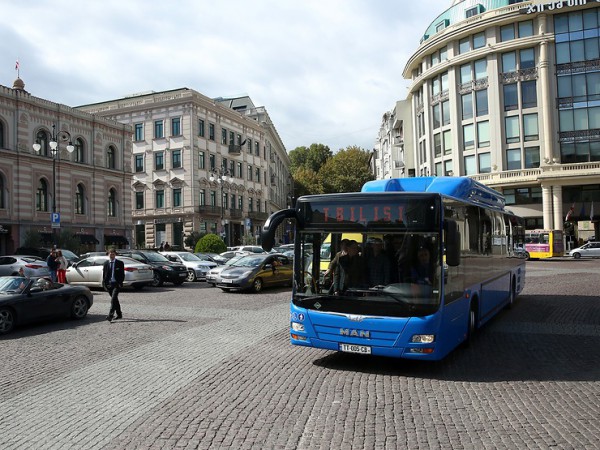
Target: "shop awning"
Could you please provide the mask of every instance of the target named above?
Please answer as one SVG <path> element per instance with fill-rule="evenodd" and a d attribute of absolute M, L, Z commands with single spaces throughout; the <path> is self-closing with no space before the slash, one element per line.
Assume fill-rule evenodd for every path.
<path fill-rule="evenodd" d="M 105 235 L 104 237 L 104 241 L 105 245 L 128 245 L 129 241 L 123 236 L 115 235 Z"/>
<path fill-rule="evenodd" d="M 98 238 L 97 240 L 95 236 L 96 235 L 89 234 L 78 234 L 81 243 L 84 244 L 99 244 Z"/>

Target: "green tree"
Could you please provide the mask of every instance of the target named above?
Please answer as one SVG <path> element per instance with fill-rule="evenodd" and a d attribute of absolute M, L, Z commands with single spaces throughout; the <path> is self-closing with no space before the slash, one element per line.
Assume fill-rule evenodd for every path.
<path fill-rule="evenodd" d="M 369 164 L 371 156 L 370 152 L 355 146 L 349 146 L 345 150 L 341 150 L 328 160 L 321 168 L 318 173 L 318 177 L 323 187 L 323 193 L 354 192 L 359 192 L 365 182 L 373 180 L 374 178 Z"/>
<path fill-rule="evenodd" d="M 289 152 L 290 164 L 291 162 L 290 169 L 292 174 L 294 174 L 301 168 L 303 168 L 318 172 L 325 162 L 331 158 L 333 154 L 328 146 L 322 144 L 312 143 L 309 148 L 302 146 L 297 148 Z"/>
<path fill-rule="evenodd" d="M 203 234 L 197 231 L 193 231 L 189 234 L 184 236 L 184 246 L 187 248 L 195 248 L 197 243 L 205 234 Z"/>
<path fill-rule="evenodd" d="M 227 250 L 227 247 L 224 241 L 218 236 L 214 234 L 207 234 L 197 241 L 195 248 L 195 252 L 212 253 L 221 253 Z"/>
<path fill-rule="evenodd" d="M 307 195 L 323 193 L 323 186 L 317 172 L 303 167 L 297 170 L 294 175 L 294 192 L 296 199 L 303 195 Z"/>

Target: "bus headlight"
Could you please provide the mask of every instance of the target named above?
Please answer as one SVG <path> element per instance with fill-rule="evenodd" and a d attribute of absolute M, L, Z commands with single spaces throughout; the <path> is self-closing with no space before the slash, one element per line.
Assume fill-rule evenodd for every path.
<path fill-rule="evenodd" d="M 429 343 L 433 343 L 435 340 L 435 335 L 413 335 L 411 339 L 412 344 L 413 343 L 424 343 L 428 344 Z"/>
<path fill-rule="evenodd" d="M 305 330 L 305 329 L 304 325 L 300 323 L 292 322 L 291 325 L 292 330 L 298 332 L 304 332 Z"/>

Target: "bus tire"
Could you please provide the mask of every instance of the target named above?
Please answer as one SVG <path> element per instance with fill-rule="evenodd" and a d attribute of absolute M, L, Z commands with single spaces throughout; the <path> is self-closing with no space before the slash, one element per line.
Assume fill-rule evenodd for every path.
<path fill-rule="evenodd" d="M 513 276 L 511 283 L 511 285 L 509 291 L 509 297 L 508 302 L 506 306 L 506 309 L 512 309 L 513 306 L 516 298 L 516 285 L 514 277 Z"/>
<path fill-rule="evenodd" d="M 476 299 L 473 299 L 469 310 L 469 314 L 467 326 L 467 330 L 465 342 L 465 346 L 469 346 L 473 342 L 473 338 L 477 329 L 477 312 Z"/>

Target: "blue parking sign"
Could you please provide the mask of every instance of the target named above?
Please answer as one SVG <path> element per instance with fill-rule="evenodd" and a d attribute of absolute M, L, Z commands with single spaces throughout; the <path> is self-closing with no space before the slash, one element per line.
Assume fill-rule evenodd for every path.
<path fill-rule="evenodd" d="M 60 213 L 56 212 L 52 212 L 54 213 L 51 213 L 51 227 L 54 228 L 60 228 Z"/>

